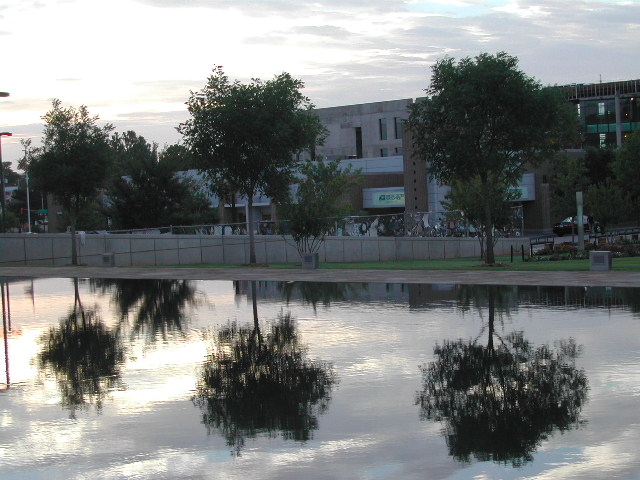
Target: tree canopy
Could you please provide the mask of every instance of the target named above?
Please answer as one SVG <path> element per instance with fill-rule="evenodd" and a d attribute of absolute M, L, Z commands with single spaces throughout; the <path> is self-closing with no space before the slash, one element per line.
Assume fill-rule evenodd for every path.
<path fill-rule="evenodd" d="M 503 52 L 493 55 L 483 53 L 474 58 L 464 58 L 457 62 L 448 56 L 434 64 L 431 85 L 426 89 L 427 97 L 413 104 L 408 126 L 413 130 L 415 153 L 428 163 L 430 175 L 442 184 L 462 182 L 469 188 L 475 188 L 484 205 L 483 223 L 487 242 L 486 263 L 494 264 L 493 239 L 494 217 L 493 207 L 496 188 L 505 192 L 517 186 L 527 163 L 533 164 L 542 159 L 549 159 L 563 144 L 574 130 L 575 116 L 555 89 L 542 87 L 540 83 L 518 69 L 518 59 Z"/>
<path fill-rule="evenodd" d="M 284 207 L 283 212 L 288 221 L 288 232 L 293 238 L 299 253 L 313 253 L 319 248 L 326 234 L 334 224 L 336 217 L 344 215 L 348 212 L 350 206 L 343 198 L 348 188 L 357 182 L 357 175 L 360 171 L 354 171 L 350 166 L 345 169 L 340 169 L 340 162 L 336 160 L 328 162 L 308 160 L 299 169 L 301 177 L 298 183 L 297 197 L 288 202 Z"/>
<path fill-rule="evenodd" d="M 304 84 L 287 73 L 283 73 L 268 81 L 253 79 L 249 83 L 231 82 L 220 67 L 215 67 L 204 88 L 198 92 L 192 92 L 187 104 L 190 118 L 177 128 L 184 137 L 184 143 L 193 152 L 197 166 L 206 172 L 215 193 L 224 198 L 230 195 L 239 194 L 247 199 L 249 208 L 250 262 L 255 263 L 255 248 L 253 234 L 253 197 L 258 194 L 266 194 L 275 202 L 280 202 L 287 198 L 298 162 L 296 155 L 315 144 L 323 129 L 317 116 L 311 112 L 311 101 L 300 92 Z"/>
<path fill-rule="evenodd" d="M 98 116 L 90 116 L 87 107 L 63 107 L 60 100 L 54 98 L 51 110 L 42 117 L 45 122 L 43 144 L 38 156 L 32 159 L 29 170 L 35 188 L 53 194 L 54 198 L 61 204 L 70 221 L 72 234 L 72 263 L 77 265 L 77 254 L 75 246 L 75 232 L 77 219 L 83 208 L 96 199 L 99 189 L 104 186 L 108 176 L 112 159 L 111 149 L 109 145 L 109 134 L 113 128 L 110 124 L 98 126 Z"/>
<path fill-rule="evenodd" d="M 121 135 L 113 134 L 112 145 L 116 158 L 116 174 L 109 187 L 106 211 L 113 221 L 114 227 L 124 229 L 158 227 L 170 225 L 189 225 L 214 222 L 215 214 L 210 205 L 210 201 L 193 179 L 180 175 L 176 169 L 178 165 L 171 156 L 162 156 L 158 154 L 157 145 L 148 143 L 142 136 L 137 136 L 132 130 Z"/>

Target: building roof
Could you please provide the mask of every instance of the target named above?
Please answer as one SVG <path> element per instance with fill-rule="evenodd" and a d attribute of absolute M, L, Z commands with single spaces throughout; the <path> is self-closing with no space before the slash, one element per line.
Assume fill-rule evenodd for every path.
<path fill-rule="evenodd" d="M 563 91 L 567 100 L 578 100 L 592 98 L 614 97 L 617 90 L 621 96 L 635 96 L 640 95 L 640 79 L 623 81 L 587 84 L 575 84 L 565 85 L 560 87 Z"/>

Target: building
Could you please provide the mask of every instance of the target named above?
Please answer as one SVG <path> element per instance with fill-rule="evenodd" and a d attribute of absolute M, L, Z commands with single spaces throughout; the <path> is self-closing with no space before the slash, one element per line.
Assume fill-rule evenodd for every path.
<path fill-rule="evenodd" d="M 349 192 L 349 199 L 354 211 L 368 215 L 429 212 L 436 214 L 445 210 L 442 205 L 449 188 L 429 179 L 426 164 L 413 156 L 411 132 L 405 131 L 404 122 L 409 118 L 409 110 L 415 99 L 401 99 L 386 101 L 315 109 L 316 113 L 329 133 L 324 145 L 317 147 L 314 155 L 330 161 L 337 160 L 356 169 L 361 169 L 362 181 Z M 580 147 L 566 152 L 571 155 L 582 155 L 585 147 L 613 147 L 621 145 L 633 131 L 640 129 L 640 80 L 592 84 L 572 84 L 558 87 L 575 107 L 580 120 L 583 140 Z M 549 166 L 542 166 L 524 174 L 519 186 L 521 195 L 513 207 L 521 207 L 524 231 L 533 232 L 551 231 L 552 224 L 556 219 L 551 218 L 550 195 L 554 174 Z M 269 197 L 254 197 L 254 218 L 258 221 L 277 220 L 277 212 Z M 235 222 L 245 222 L 247 205 L 243 198 L 237 197 Z M 222 222 L 232 222 L 231 205 L 219 203 L 215 198 L 212 203 L 219 205 Z"/>
<path fill-rule="evenodd" d="M 402 99 L 387 101 L 316 109 L 315 112 L 329 133 L 324 145 L 317 147 L 315 153 L 330 161 L 339 160 L 346 166 L 351 164 L 354 169 L 362 169 L 362 182 L 350 192 L 350 202 L 356 212 L 365 212 L 373 214 L 399 213 L 405 210 L 405 199 L 403 155 L 404 141 L 404 122 L 408 119 L 410 106 L 414 99 Z"/>
<path fill-rule="evenodd" d="M 580 119 L 584 147 L 598 147 L 603 148 L 620 146 L 634 131 L 640 129 L 640 80 L 623 81 L 589 84 L 572 84 L 559 87 L 563 92 L 566 99 L 575 105 L 577 113 Z"/>

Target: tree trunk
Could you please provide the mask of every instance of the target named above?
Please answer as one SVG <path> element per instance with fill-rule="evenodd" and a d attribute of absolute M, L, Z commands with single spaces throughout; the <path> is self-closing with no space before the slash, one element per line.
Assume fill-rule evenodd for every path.
<path fill-rule="evenodd" d="M 234 224 L 238 223 L 238 219 L 236 203 L 236 195 L 234 191 L 230 196 L 231 210 L 231 223 Z"/>
<path fill-rule="evenodd" d="M 494 265 L 495 263 L 494 245 L 493 236 L 493 224 L 491 202 L 491 196 L 489 192 L 488 178 L 481 178 L 483 194 L 485 217 L 485 230 L 486 252 L 486 256 L 485 263 L 489 265 Z"/>
<path fill-rule="evenodd" d="M 494 349 L 494 333 L 495 311 L 495 304 L 494 293 L 489 285 L 489 303 L 488 307 L 489 311 L 489 332 L 488 347 L 489 351 L 493 353 Z"/>
<path fill-rule="evenodd" d="M 71 221 L 70 229 L 71 233 L 71 261 L 72 265 L 78 265 L 77 249 L 76 226 L 76 219 L 74 214 L 70 219 Z"/>
<path fill-rule="evenodd" d="M 248 232 L 249 236 L 249 245 L 250 253 L 249 258 L 249 263 L 253 265 L 256 264 L 255 241 L 255 237 L 253 229 L 253 196 L 249 195 L 247 199 L 248 204 L 247 221 Z"/>
<path fill-rule="evenodd" d="M 251 281 L 250 284 L 251 288 L 252 302 L 253 313 L 254 323 L 254 329 L 255 331 L 259 331 L 259 324 L 257 306 L 257 296 L 256 281 Z"/>

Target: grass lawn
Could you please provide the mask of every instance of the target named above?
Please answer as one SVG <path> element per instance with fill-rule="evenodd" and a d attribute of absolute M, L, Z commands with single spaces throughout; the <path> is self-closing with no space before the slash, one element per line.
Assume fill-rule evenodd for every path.
<path fill-rule="evenodd" d="M 492 267 L 486 266 L 476 258 L 462 258 L 414 261 L 361 262 L 340 263 L 320 262 L 320 269 L 362 269 L 385 270 L 486 270 L 490 271 L 501 270 L 526 271 L 590 271 L 590 263 L 589 259 L 579 260 L 524 262 L 518 256 L 511 264 L 509 256 L 500 256 L 495 259 L 501 265 Z M 640 271 L 640 257 L 613 258 L 613 271 Z M 301 268 L 301 262 L 269 264 L 267 268 L 280 269 L 292 268 L 294 269 Z M 212 268 L 218 267 L 223 268 L 235 267 L 240 268 L 251 268 L 246 266 L 236 265 L 189 265 L 189 267 Z M 258 267 L 265 267 L 265 265 L 258 265 Z"/>

